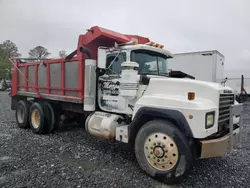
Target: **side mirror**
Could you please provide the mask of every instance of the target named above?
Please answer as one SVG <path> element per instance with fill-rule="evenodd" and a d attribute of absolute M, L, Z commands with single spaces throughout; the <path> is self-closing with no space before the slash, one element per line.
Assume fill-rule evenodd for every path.
<path fill-rule="evenodd" d="M 98 54 L 97 63 L 99 68 L 104 69 L 106 68 L 106 49 L 101 47 L 99 47 L 98 50 Z"/>

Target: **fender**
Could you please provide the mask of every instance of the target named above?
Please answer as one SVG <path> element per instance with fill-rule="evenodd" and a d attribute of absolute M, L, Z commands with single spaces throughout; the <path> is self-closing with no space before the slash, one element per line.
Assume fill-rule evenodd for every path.
<path fill-rule="evenodd" d="M 164 109 L 149 107 L 141 107 L 137 112 L 134 117 L 129 127 L 129 140 L 132 142 L 134 142 L 136 135 L 140 128 L 148 121 L 152 120 L 156 118 L 160 118 L 168 120 L 175 124 L 187 137 L 193 137 L 193 134 L 187 121 L 182 113 L 176 110 L 168 109 Z"/>
<path fill-rule="evenodd" d="M 25 97 L 17 96 L 10 96 L 11 98 L 11 110 L 16 110 L 17 102 L 18 104 L 19 100 L 26 100 L 26 98 Z"/>

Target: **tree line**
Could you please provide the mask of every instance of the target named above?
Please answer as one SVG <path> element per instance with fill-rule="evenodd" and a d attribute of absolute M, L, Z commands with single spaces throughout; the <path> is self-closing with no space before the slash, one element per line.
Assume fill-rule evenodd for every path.
<path fill-rule="evenodd" d="M 17 45 L 13 42 L 9 40 L 6 40 L 2 43 L 0 43 L 0 81 L 3 79 L 11 79 L 12 65 L 10 61 L 8 59 L 9 57 L 14 58 L 18 58 L 22 56 L 19 52 Z M 30 50 L 28 54 L 29 54 L 29 58 L 40 60 L 38 59 L 44 59 L 49 58 L 51 54 L 45 47 L 41 46 L 36 46 L 36 47 Z M 60 51 L 59 52 L 59 56 L 60 58 L 64 58 L 67 56 L 66 51 L 62 50 Z"/>

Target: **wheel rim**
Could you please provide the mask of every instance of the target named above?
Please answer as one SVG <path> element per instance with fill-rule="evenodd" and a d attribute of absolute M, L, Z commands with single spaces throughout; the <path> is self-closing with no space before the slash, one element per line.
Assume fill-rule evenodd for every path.
<path fill-rule="evenodd" d="M 23 123 L 24 121 L 24 107 L 23 106 L 19 106 L 19 108 L 17 110 L 17 118 L 19 123 Z"/>
<path fill-rule="evenodd" d="M 146 140 L 144 146 L 144 153 L 147 160 L 151 166 L 158 170 L 162 171 L 166 171 L 172 169 L 176 164 L 178 160 L 178 149 L 176 143 L 167 134 L 161 133 L 152 133 L 154 134 L 149 135 Z"/>
<path fill-rule="evenodd" d="M 33 127 L 37 129 L 39 127 L 40 123 L 40 114 L 38 110 L 36 109 L 35 108 L 32 112 L 31 117 L 32 121 L 31 119 Z"/>

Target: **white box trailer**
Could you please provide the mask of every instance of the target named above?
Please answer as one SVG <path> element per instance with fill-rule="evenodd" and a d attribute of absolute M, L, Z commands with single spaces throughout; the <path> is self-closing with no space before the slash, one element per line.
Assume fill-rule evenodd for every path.
<path fill-rule="evenodd" d="M 237 78 L 224 75 L 224 67 L 225 57 L 221 53 L 216 50 L 210 51 L 204 51 L 194 52 L 180 53 L 174 54 L 174 57 L 168 60 L 169 71 L 181 71 L 188 74 L 192 76 L 197 80 L 207 81 L 212 82 L 221 83 L 227 76 L 227 80 L 225 85 L 230 87 L 238 93 L 237 98 L 237 102 L 243 102 L 250 99 L 250 79 L 248 78 L 240 77 L 240 73 Z"/>
<path fill-rule="evenodd" d="M 224 78 L 224 62 L 225 58 L 224 57 L 221 53 L 215 50 L 211 51 L 204 51 L 196 52 L 180 53 L 174 54 L 174 58 L 169 59 L 168 62 L 169 62 L 168 66 L 170 70 L 177 71 L 181 71 L 186 73 L 192 76 L 197 80 L 201 80 L 205 81 L 221 83 L 221 82 Z"/>

